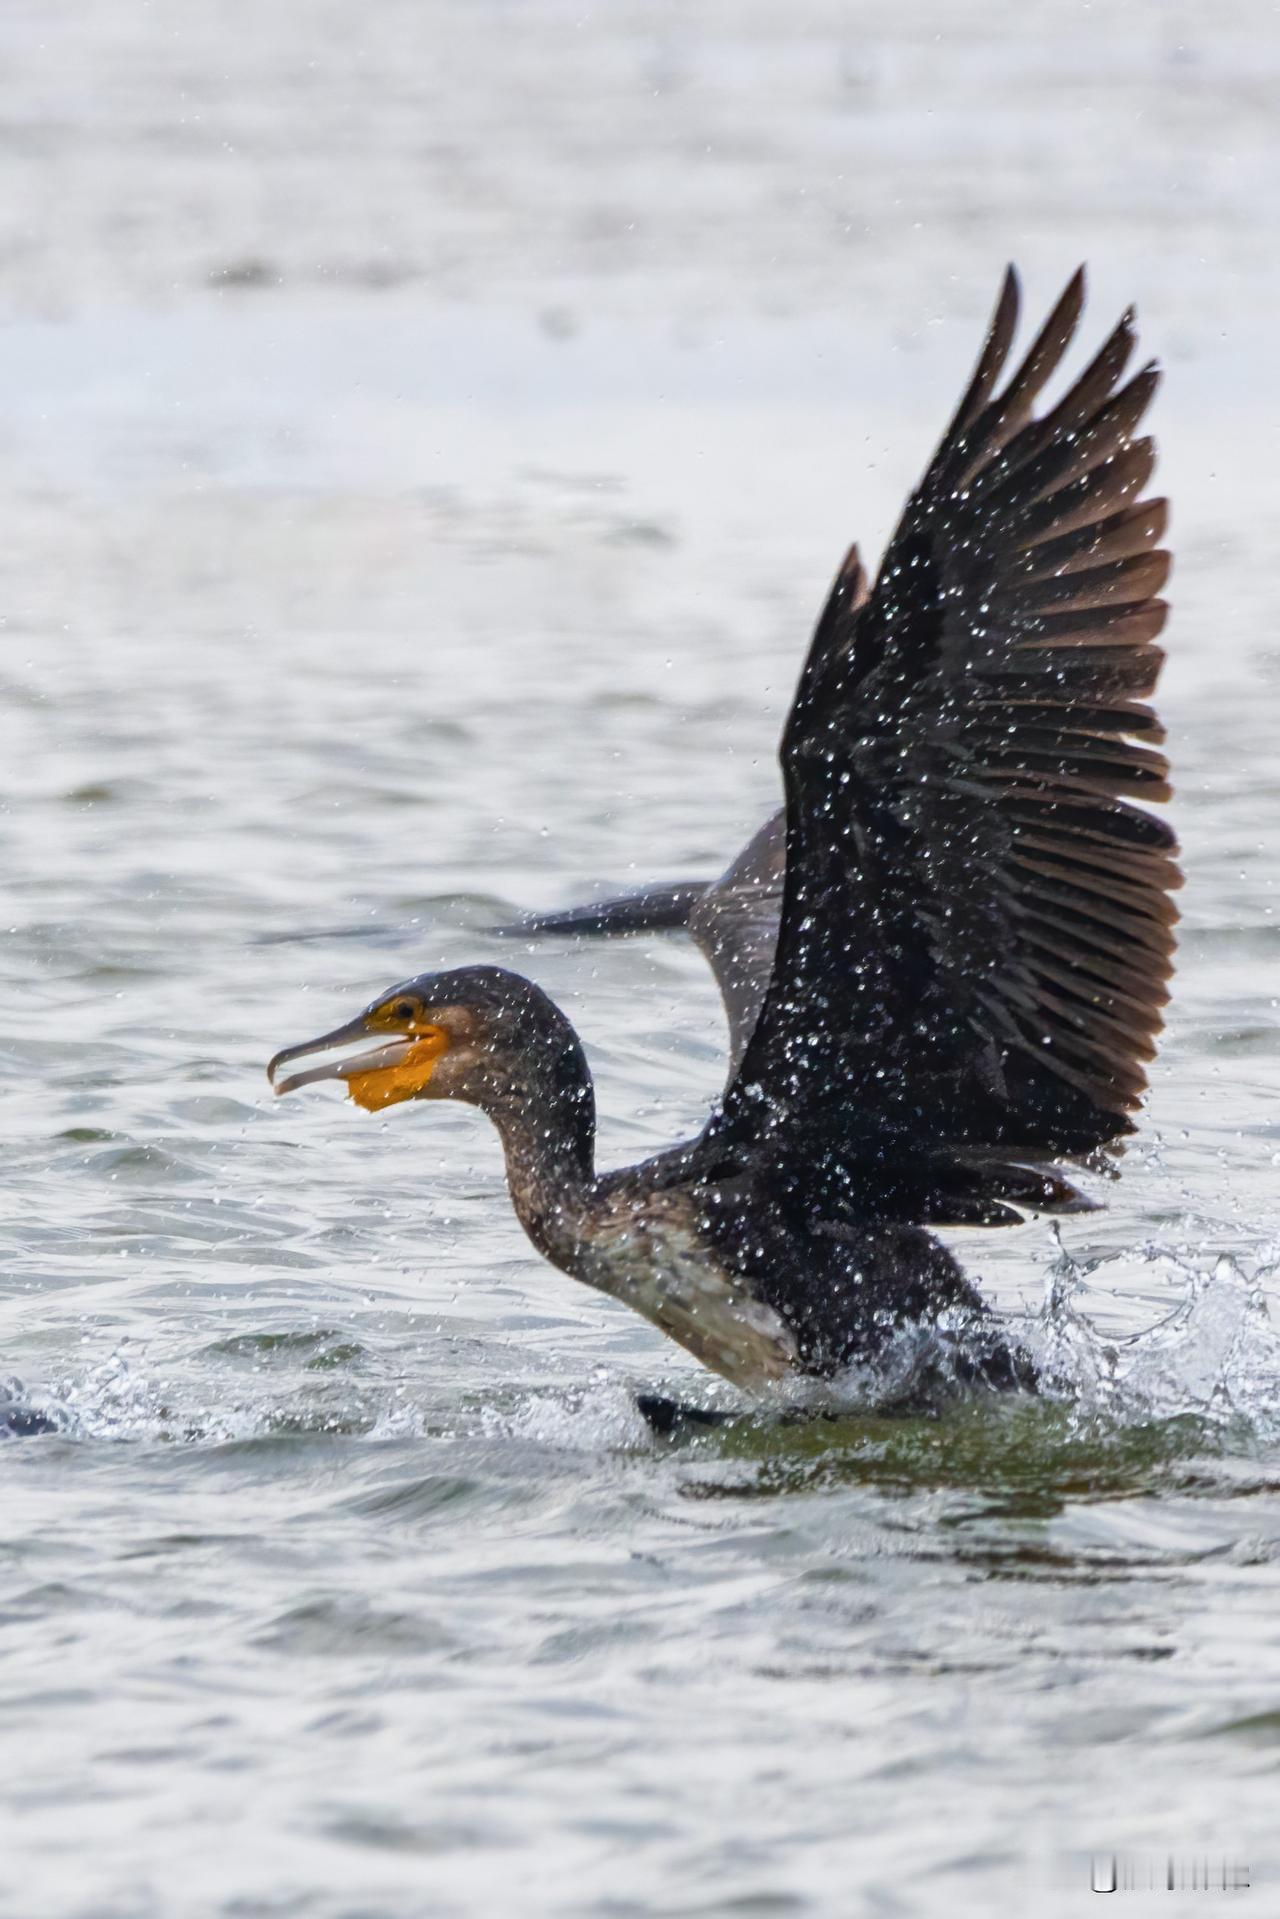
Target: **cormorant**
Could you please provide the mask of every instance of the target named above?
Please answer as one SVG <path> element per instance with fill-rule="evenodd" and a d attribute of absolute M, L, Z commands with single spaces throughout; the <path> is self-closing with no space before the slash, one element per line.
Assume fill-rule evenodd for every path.
<path fill-rule="evenodd" d="M 333 1077 L 370 1111 L 411 1099 L 463 1099 L 490 1115 L 502 1139 L 513 1205 L 530 1239 L 555 1266 L 635 1308 L 713 1369 L 748 1390 L 877 1358 L 897 1328 L 922 1323 L 961 1354 L 960 1373 L 998 1385 L 1033 1377 L 931 1226 L 1015 1224 L 1024 1213 L 1085 1207 L 1060 1163 L 1119 1148 L 1144 1089 L 1171 970 L 1177 842 L 1168 826 L 1131 802 L 1169 797 L 1161 727 L 1149 704 L 1163 656 L 1166 502 L 1144 499 L 1155 448 L 1136 432 L 1159 380 L 1153 364 L 1122 382 L 1136 340 L 1130 311 L 1057 404 L 1037 415 L 1034 405 L 1070 345 L 1084 300 L 1083 269 L 1072 279 L 1021 363 L 1001 385 L 1020 309 L 1017 276 L 1009 269 L 970 386 L 892 538 L 873 587 L 850 550 L 818 622 L 780 745 L 786 802 L 710 896 L 720 926 L 710 945 L 734 1026 L 729 1084 L 700 1136 L 632 1168 L 596 1172 L 593 1082 L 573 1026 L 538 986 L 503 968 L 473 967 L 408 980 L 335 1032 L 278 1053 L 267 1070 L 278 1093 Z M 280 1078 L 287 1062 L 372 1039 L 374 1047 Z"/>

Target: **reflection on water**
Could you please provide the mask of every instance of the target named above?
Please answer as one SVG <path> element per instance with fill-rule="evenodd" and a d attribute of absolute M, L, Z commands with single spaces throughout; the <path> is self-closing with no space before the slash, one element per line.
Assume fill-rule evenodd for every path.
<path fill-rule="evenodd" d="M 1243 0 L 1213 12 L 942 6 L 779 9 L 750 0 L 729 15 L 386 1 L 358 40 L 337 4 L 174 18 L 125 0 L 108 10 L 8 9 L 3 240 L 0 863 L 5 893 L 0 1361 L 60 1430 L 0 1447 L 0 1712 L 12 1744 L 0 1906 L 63 1919 L 201 1915 L 403 1919 L 430 1912 L 587 1914 L 1075 1910 L 1054 1861 L 1113 1848 L 1230 1851 L 1273 1886 L 1280 1530 L 1278 1113 L 1273 435 L 1273 56 Z M 656 1442 L 634 1408 L 637 1388 L 732 1409 L 733 1397 L 638 1321 L 538 1264 L 509 1214 L 494 1141 L 475 1114 L 271 1101 L 264 1059 L 410 972 L 480 959 L 530 970 L 580 1025 L 600 1083 L 605 1164 L 639 1156 L 698 1124 L 723 1074 L 721 1012 L 702 961 L 674 942 L 586 950 L 497 939 L 495 924 L 602 884 L 716 870 L 777 798 L 773 745 L 809 622 L 851 534 L 873 555 L 942 421 L 1010 253 L 1039 304 L 1091 255 L 1097 338 L 1131 296 L 1170 373 L 1156 416 L 1179 556 L 1165 698 L 1189 874 L 1175 1000 L 1147 1121 L 1098 1213 L 1065 1229 L 956 1235 L 959 1252 L 1034 1346 L 1050 1381 L 1041 1397 L 887 1419 L 862 1395 L 831 1421 L 734 1420 L 700 1436 Z"/>

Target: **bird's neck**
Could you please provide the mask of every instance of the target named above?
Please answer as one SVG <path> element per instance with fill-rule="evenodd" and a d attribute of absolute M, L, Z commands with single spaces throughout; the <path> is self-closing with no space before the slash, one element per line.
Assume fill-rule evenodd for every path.
<path fill-rule="evenodd" d="M 566 1271 L 574 1271 L 587 1216 L 597 1189 L 594 1162 L 596 1125 L 594 1091 L 589 1068 L 574 1031 L 566 1021 L 552 1044 L 531 1057 L 521 1078 L 506 1085 L 485 1106 L 501 1137 L 512 1204 L 529 1238 L 546 1257 Z"/>

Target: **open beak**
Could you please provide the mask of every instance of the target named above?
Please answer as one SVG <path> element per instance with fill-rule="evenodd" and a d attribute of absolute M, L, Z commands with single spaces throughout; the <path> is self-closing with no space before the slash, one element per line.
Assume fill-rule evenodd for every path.
<path fill-rule="evenodd" d="M 434 1026 L 410 1028 L 401 1036 L 383 1037 L 376 1047 L 329 1060 L 281 1079 L 277 1077 L 281 1068 L 296 1059 L 349 1047 L 380 1034 L 362 1015 L 326 1035 L 282 1050 L 269 1063 L 266 1073 L 277 1095 L 286 1094 L 308 1084 L 330 1079 L 345 1082 L 351 1097 L 370 1111 L 411 1096 L 425 1085 L 439 1056 L 448 1049 L 448 1034 Z"/>
<path fill-rule="evenodd" d="M 354 1071 L 363 1071 L 399 1064 L 412 1042 L 408 1035 L 395 1038 L 372 1050 L 335 1059 L 280 1080 L 276 1077 L 281 1067 L 296 1059 L 352 1046 L 371 1037 L 371 1031 L 363 1015 L 337 1029 L 317 1038 L 280 1050 L 268 1064 L 267 1076 L 277 1094 L 285 1094 L 307 1084 L 326 1079 L 345 1079 Z"/>

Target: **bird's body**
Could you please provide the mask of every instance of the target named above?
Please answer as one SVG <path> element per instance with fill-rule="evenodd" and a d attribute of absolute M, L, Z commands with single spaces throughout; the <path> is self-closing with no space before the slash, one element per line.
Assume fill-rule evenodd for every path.
<path fill-rule="evenodd" d="M 593 1094 L 587 1064 L 568 1035 L 556 1032 L 563 1016 L 525 981 L 493 971 L 485 982 L 489 993 L 520 997 L 525 1021 L 538 1027 L 545 1057 L 564 1057 L 556 1086 L 491 1108 L 502 1139 L 513 1206 L 532 1243 L 559 1269 L 632 1307 L 710 1367 L 744 1387 L 761 1386 L 797 1371 L 827 1377 L 854 1360 L 870 1358 L 890 1328 L 949 1306 L 971 1317 L 984 1313 L 982 1303 L 946 1250 L 918 1227 L 883 1220 L 862 1226 L 805 1217 L 800 1195 L 787 1193 L 768 1154 L 719 1169 L 704 1137 L 631 1167 L 597 1174 L 594 1164 Z M 452 989 L 474 993 L 479 968 Z"/>
<path fill-rule="evenodd" d="M 900 1328 L 945 1320 L 966 1351 L 956 1351 L 956 1373 L 1007 1384 L 1027 1371 L 1023 1359 L 1007 1347 L 986 1307 L 949 1252 L 919 1227 L 883 1222 L 862 1225 L 807 1220 L 781 1203 L 769 1177 L 745 1178 L 727 1188 L 708 1183 L 681 1152 L 607 1178 L 584 1218 L 585 1234 L 565 1269 L 632 1307 L 716 1372 L 751 1392 L 798 1375 L 829 1380 L 853 1366 L 875 1362 Z"/>
<path fill-rule="evenodd" d="M 974 378 L 870 586 L 851 551 L 820 618 L 782 742 L 786 804 L 707 893 L 670 890 L 650 924 L 695 915 L 731 1013 L 731 1073 L 724 1096 L 699 1137 L 632 1168 L 597 1173 L 592 1079 L 572 1025 L 539 988 L 505 969 L 477 967 L 407 981 L 339 1031 L 276 1056 L 271 1073 L 296 1056 L 375 1038 L 376 1049 L 276 1081 L 278 1091 L 335 1076 L 372 1110 L 410 1099 L 459 1098 L 485 1110 L 502 1136 L 512 1201 L 531 1241 L 556 1267 L 633 1308 L 717 1372 L 751 1391 L 877 1359 L 898 1329 L 919 1323 L 956 1342 L 956 1375 L 1006 1386 L 1030 1373 L 931 1226 L 1015 1223 L 1027 1209 L 1060 1212 L 1085 1204 L 1060 1168 L 1128 1133 L 1166 995 L 1177 872 L 1173 834 L 1130 799 L 1168 795 L 1156 716 L 1141 702 L 1158 677 L 1165 503 L 1141 501 L 1153 451 L 1132 434 L 1156 385 L 1150 368 L 1119 385 L 1134 339 L 1129 315 L 1054 409 L 1034 418 L 1034 402 L 1071 341 L 1083 294 L 1077 275 L 1004 390 L 997 390 L 1017 316 L 1016 282 L 1010 274 Z"/>

